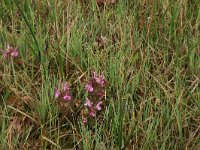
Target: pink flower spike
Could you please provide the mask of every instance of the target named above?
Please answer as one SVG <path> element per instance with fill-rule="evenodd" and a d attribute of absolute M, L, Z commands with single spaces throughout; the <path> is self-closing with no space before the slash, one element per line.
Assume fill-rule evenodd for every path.
<path fill-rule="evenodd" d="M 65 100 L 70 101 L 71 99 L 71 95 L 70 97 L 67 93 L 63 98 Z"/>
<path fill-rule="evenodd" d="M 60 91 L 57 89 L 55 89 L 55 98 L 58 98 L 60 94 Z"/>
<path fill-rule="evenodd" d="M 101 106 L 103 102 L 101 101 L 97 103 L 96 108 L 99 112 L 102 108 Z"/>
<path fill-rule="evenodd" d="M 92 106 L 93 102 L 92 102 L 87 98 L 86 97 L 86 101 L 84 105 L 89 107 L 90 109 Z"/>
<path fill-rule="evenodd" d="M 94 89 L 93 88 L 91 84 L 87 84 L 85 87 L 86 90 L 92 93 Z"/>

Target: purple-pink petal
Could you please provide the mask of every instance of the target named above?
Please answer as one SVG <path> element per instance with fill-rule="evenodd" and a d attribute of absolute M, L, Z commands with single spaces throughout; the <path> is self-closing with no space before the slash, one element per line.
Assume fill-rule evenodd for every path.
<path fill-rule="evenodd" d="M 84 105 L 90 107 L 88 108 L 92 107 L 93 102 L 92 102 L 87 98 L 86 97 L 86 101 Z"/>
<path fill-rule="evenodd" d="M 103 102 L 101 101 L 97 103 L 96 108 L 96 109 L 100 111 L 102 108 L 101 106 Z"/>
<path fill-rule="evenodd" d="M 95 117 L 95 113 L 93 109 L 91 109 L 90 112 L 90 114 L 88 114 L 92 117 Z"/>
<path fill-rule="evenodd" d="M 63 99 L 68 101 L 71 100 L 71 95 L 70 97 L 67 93 L 63 98 Z"/>
<path fill-rule="evenodd" d="M 94 92 L 92 91 L 94 90 L 91 84 L 87 84 L 85 87 L 86 90 L 90 92 Z"/>
<path fill-rule="evenodd" d="M 63 91 L 68 91 L 69 90 L 69 86 L 67 82 L 66 81 L 63 85 Z"/>
<path fill-rule="evenodd" d="M 3 54 L 4 59 L 8 59 L 8 57 L 13 57 L 14 58 L 18 57 L 18 55 L 19 53 L 17 48 L 10 47 L 8 44 L 7 48 Z"/>
<path fill-rule="evenodd" d="M 93 78 L 99 77 L 98 76 L 96 72 L 95 70 L 93 73 Z"/>
<path fill-rule="evenodd" d="M 15 48 L 13 52 L 11 52 L 11 56 L 14 58 L 18 56 L 18 49 L 16 47 L 16 50 Z"/>
<path fill-rule="evenodd" d="M 100 85 L 102 87 L 103 87 L 105 78 L 103 72 L 101 73 L 100 77 L 95 73 L 97 72 L 93 72 L 93 78 L 95 79 L 96 83 Z"/>

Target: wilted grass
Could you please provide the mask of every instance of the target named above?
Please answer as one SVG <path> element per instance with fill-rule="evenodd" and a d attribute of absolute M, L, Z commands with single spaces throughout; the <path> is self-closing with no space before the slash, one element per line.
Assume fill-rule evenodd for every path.
<path fill-rule="evenodd" d="M 200 42 L 200 0 L 186 1 L 172 1 L 162 0 L 137 1 L 128 0 L 120 1 L 115 5 L 97 7 L 94 0 L 91 4 L 71 0 L 65 1 L 43 0 L 33 1 L 4 0 L 0 1 L 0 14 L 1 18 L 0 27 L 0 46 L 3 51 L 8 43 L 19 49 L 21 64 L 14 59 L 6 60 L 0 55 L 0 93 L 1 111 L 0 124 L 1 130 L 0 145 L 2 149 L 47 149 L 116 149 L 198 149 L 200 145 Z M 103 71 L 107 82 L 103 109 L 95 120 L 87 125 L 83 125 L 81 110 L 86 98 L 84 87 L 86 82 L 90 79 L 91 74 L 95 69 L 99 73 Z M 74 101 L 65 105 L 56 102 L 54 95 L 54 90 L 63 80 L 71 84 L 71 90 Z"/>

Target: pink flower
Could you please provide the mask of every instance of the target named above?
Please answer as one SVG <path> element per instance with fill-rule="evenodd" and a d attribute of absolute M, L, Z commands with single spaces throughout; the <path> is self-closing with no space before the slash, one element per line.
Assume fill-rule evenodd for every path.
<path fill-rule="evenodd" d="M 87 112 L 87 117 L 95 117 L 97 112 L 103 109 L 102 108 L 103 101 L 101 101 L 102 96 L 104 96 L 105 91 L 104 87 L 105 89 L 105 78 L 103 73 L 103 71 L 99 77 L 96 72 L 93 72 L 93 76 L 89 83 L 85 86 L 86 91 L 90 92 L 86 94 L 88 94 L 88 99 L 87 97 L 84 105 L 87 106 L 88 114 Z M 94 100 L 95 104 L 96 105 L 93 105 L 93 101 L 90 100 L 89 97 L 90 98 Z M 97 102 L 99 103 L 96 104 L 96 102 Z"/>
<path fill-rule="evenodd" d="M 19 53 L 17 48 L 12 47 L 8 45 L 6 50 L 5 51 L 4 53 L 3 51 L 3 55 L 4 59 L 8 59 L 9 57 L 13 57 L 14 58 L 18 57 L 18 55 Z"/>
<path fill-rule="evenodd" d="M 69 89 L 70 89 L 68 84 L 66 83 L 64 83 L 61 91 L 60 91 L 57 89 L 55 89 L 55 97 L 57 98 L 61 95 L 62 96 L 64 100 L 68 101 L 72 99 L 71 95 L 70 97 L 70 93 Z"/>
<path fill-rule="evenodd" d="M 63 85 L 63 91 L 68 91 L 69 90 L 69 86 L 67 82 L 66 81 Z"/>
<path fill-rule="evenodd" d="M 58 98 L 60 94 L 60 91 L 57 89 L 55 89 L 55 98 Z"/>
<path fill-rule="evenodd" d="M 89 107 L 90 109 L 92 107 L 93 103 L 94 102 L 92 102 L 87 98 L 86 97 L 86 101 L 84 105 Z"/>
<path fill-rule="evenodd" d="M 90 114 L 88 114 L 92 117 L 95 117 L 95 113 L 93 109 L 91 107 L 90 112 Z"/>
<path fill-rule="evenodd" d="M 93 71 L 93 77 L 96 81 L 96 83 L 100 85 L 102 88 L 104 86 L 105 78 L 103 72 L 102 73 L 99 78 L 98 76 L 95 71 L 94 73 Z"/>
<path fill-rule="evenodd" d="M 91 84 L 87 84 L 85 87 L 86 90 L 90 92 L 94 92 L 92 91 L 94 90 Z"/>
<path fill-rule="evenodd" d="M 16 48 L 11 52 L 11 56 L 14 58 L 16 58 L 18 55 L 18 49 Z"/>
<path fill-rule="evenodd" d="M 68 101 L 71 100 L 71 96 L 67 94 L 63 97 L 63 99 Z"/>
<path fill-rule="evenodd" d="M 96 108 L 96 109 L 100 111 L 102 108 L 101 106 L 103 102 L 101 101 L 97 103 Z"/>

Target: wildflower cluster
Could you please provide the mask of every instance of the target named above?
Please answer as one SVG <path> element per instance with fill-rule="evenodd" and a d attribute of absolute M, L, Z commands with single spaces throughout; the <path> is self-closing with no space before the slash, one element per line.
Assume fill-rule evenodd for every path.
<path fill-rule="evenodd" d="M 7 48 L 3 53 L 3 55 L 4 59 L 15 58 L 17 58 L 19 53 L 17 48 L 12 47 L 8 45 Z"/>
<path fill-rule="evenodd" d="M 70 101 L 72 99 L 70 93 L 69 89 L 70 91 L 69 85 L 67 82 L 63 83 L 62 88 L 60 91 L 57 87 L 55 90 L 55 98 L 62 99 L 66 101 Z"/>
<path fill-rule="evenodd" d="M 86 93 L 87 91 L 87 96 L 85 102 L 84 101 L 84 106 L 82 110 L 83 121 L 86 125 L 88 123 L 88 119 L 90 118 L 94 118 L 98 112 L 102 110 L 103 101 L 105 90 L 105 78 L 103 73 L 99 76 L 95 73 L 97 72 L 93 72 L 93 76 L 90 80 L 86 85 L 85 88 Z M 63 83 L 60 90 L 57 87 L 55 90 L 55 94 L 54 92 L 55 98 L 59 100 L 59 102 L 63 101 L 63 100 L 67 102 L 72 101 L 73 103 L 70 93 L 70 89 L 69 84 L 65 82 L 66 83 Z M 72 106 L 70 105 L 69 105 L 70 107 Z"/>
<path fill-rule="evenodd" d="M 87 109 L 84 114 L 83 122 L 86 123 L 88 122 L 88 118 L 90 117 L 94 118 L 96 115 L 96 113 L 102 109 L 102 105 L 103 103 L 102 98 L 104 97 L 105 89 L 105 78 L 103 73 L 99 76 L 95 73 L 97 72 L 93 72 L 93 76 L 92 78 L 85 87 L 85 91 L 86 90 L 88 94 L 88 98 L 87 96 L 84 106 L 85 105 Z"/>

